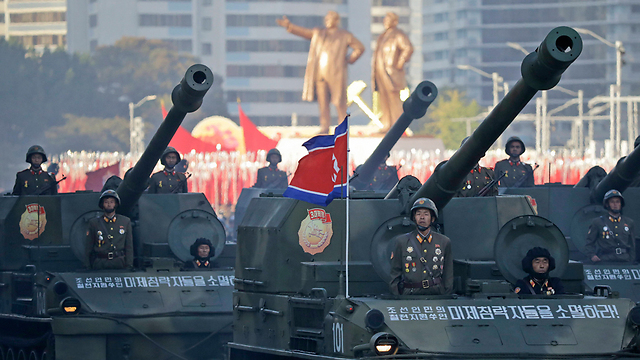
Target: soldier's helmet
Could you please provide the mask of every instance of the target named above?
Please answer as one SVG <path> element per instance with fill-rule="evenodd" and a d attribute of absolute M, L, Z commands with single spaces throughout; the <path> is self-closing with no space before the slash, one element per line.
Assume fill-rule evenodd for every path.
<path fill-rule="evenodd" d="M 43 158 L 43 163 L 48 161 L 46 154 L 42 146 L 38 145 L 32 145 L 28 150 L 26 154 L 26 162 L 30 164 L 31 156 L 31 155 L 36 154 L 41 154 Z"/>
<path fill-rule="evenodd" d="M 509 150 L 509 146 L 511 142 L 517 141 L 521 144 L 522 150 L 520 154 L 521 155 L 525 152 L 526 148 L 524 143 L 520 138 L 516 136 L 511 136 L 507 141 L 505 147 L 505 152 L 510 156 Z"/>
<path fill-rule="evenodd" d="M 607 191 L 603 199 L 603 207 L 608 210 L 608 200 L 614 197 L 619 197 L 621 200 L 621 205 L 623 208 L 625 204 L 624 199 L 622 195 L 618 190 L 613 189 L 608 191 Z"/>
<path fill-rule="evenodd" d="M 179 152 L 173 147 L 167 147 L 162 154 L 161 158 L 160 160 L 162 165 L 166 166 L 166 162 L 165 159 L 166 155 L 171 154 L 169 153 L 174 153 L 176 154 L 178 159 L 176 163 L 176 164 L 181 161 L 181 157 Z"/>
<path fill-rule="evenodd" d="M 279 159 L 276 163 L 276 164 L 282 161 L 282 157 L 281 154 L 278 149 L 274 148 L 269 150 L 266 156 L 266 160 L 269 161 L 270 161 L 271 154 L 272 155 L 276 154 L 279 158 Z"/>
<path fill-rule="evenodd" d="M 110 190 L 105 190 L 101 195 L 99 200 L 99 204 L 98 204 L 101 209 L 103 209 L 103 199 L 107 198 L 108 197 L 112 197 L 116 199 L 117 205 L 118 207 L 120 204 L 120 199 L 116 191 L 114 190 L 108 189 Z"/>
<path fill-rule="evenodd" d="M 432 211 L 433 219 L 434 217 L 433 221 L 437 220 L 438 216 L 438 210 L 435 204 L 431 199 L 425 198 L 418 198 L 414 203 L 411 209 L 411 219 L 414 220 L 415 211 L 418 209 L 423 208 L 428 209 Z"/>
<path fill-rule="evenodd" d="M 467 142 L 470 137 L 471 136 L 468 136 L 464 138 L 461 142 L 460 147 L 461 147 Z"/>
<path fill-rule="evenodd" d="M 549 251 L 545 248 L 539 247 L 534 247 L 528 251 L 526 255 L 522 260 L 522 269 L 527 273 L 531 274 L 533 271 L 532 261 L 536 258 L 540 257 L 547 258 L 549 262 L 549 266 L 548 273 L 555 269 L 556 265 L 555 260 L 551 255 Z"/>
<path fill-rule="evenodd" d="M 634 144 L 634 148 L 638 148 L 636 147 L 640 146 L 640 136 L 639 136 L 635 139 Z"/>

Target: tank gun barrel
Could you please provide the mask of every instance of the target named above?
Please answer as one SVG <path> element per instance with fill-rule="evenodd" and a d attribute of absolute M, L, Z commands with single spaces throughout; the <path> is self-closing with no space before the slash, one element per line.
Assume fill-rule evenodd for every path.
<path fill-rule="evenodd" d="M 591 201 L 594 203 L 601 204 L 607 191 L 614 189 L 623 192 L 633 181 L 640 171 L 640 146 L 636 146 L 634 150 L 628 155 L 619 160 L 616 165 L 596 187 L 591 191 Z"/>
<path fill-rule="evenodd" d="M 432 175 L 425 183 L 411 198 L 405 207 L 407 212 L 414 201 L 421 197 L 427 197 L 434 201 L 439 209 L 444 207 L 453 196 L 466 176 L 486 153 L 486 152 L 539 90 L 547 90 L 553 88 L 559 81 L 563 73 L 580 55 L 582 48 L 582 40 L 579 34 L 573 29 L 569 27 L 557 27 L 550 32 L 536 50 L 525 57 L 521 66 L 522 77 L 496 106 L 465 143 L 449 160 L 438 165 Z"/>
<path fill-rule="evenodd" d="M 149 143 L 144 152 L 129 174 L 125 178 L 117 190 L 121 202 L 118 212 L 125 214 L 129 214 L 133 206 L 146 188 L 147 182 L 156 164 L 184 119 L 187 113 L 196 111 L 201 106 L 204 96 L 213 83 L 213 76 L 211 71 L 206 65 L 196 64 L 189 67 L 179 85 L 174 88 L 171 95 L 173 106 Z"/>
<path fill-rule="evenodd" d="M 357 173 L 358 177 L 354 179 L 355 185 L 369 183 L 379 165 L 383 162 L 386 155 L 397 142 L 413 120 L 424 116 L 431 103 L 436 99 L 438 91 L 436 86 L 432 82 L 424 81 L 417 85 L 415 90 L 403 104 L 403 113 L 385 135 L 371 155 L 362 165 Z"/>

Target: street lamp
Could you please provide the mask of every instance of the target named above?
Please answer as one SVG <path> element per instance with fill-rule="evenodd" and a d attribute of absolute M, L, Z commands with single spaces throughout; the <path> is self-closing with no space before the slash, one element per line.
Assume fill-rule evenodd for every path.
<path fill-rule="evenodd" d="M 141 118 L 138 122 L 134 117 L 134 109 L 139 107 L 146 102 L 154 100 L 158 97 L 155 95 L 148 95 L 135 104 L 132 102 L 129 103 L 130 130 L 130 151 L 131 155 L 135 157 L 141 152 L 143 147 L 142 142 L 142 123 Z"/>
<path fill-rule="evenodd" d="M 623 62 L 622 57 L 625 53 L 625 50 L 621 41 L 617 40 L 614 42 L 609 41 L 590 30 L 582 28 L 573 28 L 579 33 L 586 34 L 591 36 L 608 46 L 614 48 L 616 51 L 616 73 L 615 96 L 616 116 L 615 123 L 616 129 L 617 127 L 615 138 L 615 148 L 616 154 L 613 156 L 617 156 L 620 150 L 621 140 L 620 132 L 621 112 L 621 104 L 620 100 L 621 94 L 621 80 L 622 74 L 621 74 Z M 610 136 L 613 143 L 614 140 L 614 133 L 613 129 L 614 125 L 613 120 L 610 126 Z M 611 94 L 612 98 L 615 94 Z"/>

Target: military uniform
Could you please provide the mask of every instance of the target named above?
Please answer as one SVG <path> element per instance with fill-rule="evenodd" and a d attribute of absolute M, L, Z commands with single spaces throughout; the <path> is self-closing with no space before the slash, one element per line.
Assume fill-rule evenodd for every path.
<path fill-rule="evenodd" d="M 460 189 L 456 193 L 455 197 L 473 197 L 478 196 L 478 193 L 495 178 L 494 170 L 477 165 L 465 178 Z M 494 196 L 498 195 L 498 190 L 496 186 L 494 186 L 485 194 L 488 196 Z"/>
<path fill-rule="evenodd" d="M 497 174 L 505 173 L 505 175 L 499 182 L 499 186 L 504 187 L 515 187 L 518 182 L 522 183 L 517 187 L 533 187 L 534 185 L 533 170 L 531 166 L 520 161 L 516 161 L 514 162 L 509 159 L 505 159 L 496 163 L 493 171 Z M 521 180 L 524 176 L 528 177 L 522 182 Z"/>
<path fill-rule="evenodd" d="M 530 275 L 522 279 L 518 280 L 515 285 L 514 292 L 525 295 L 530 294 L 555 295 L 564 294 L 565 292 L 563 285 L 560 278 L 555 277 L 551 277 L 543 281 L 537 280 L 539 281 L 534 280 Z"/>
<path fill-rule="evenodd" d="M 287 174 L 276 167 L 267 166 L 262 168 L 258 170 L 256 184 L 252 187 L 256 188 L 279 189 L 286 189 L 288 186 L 288 181 Z"/>
<path fill-rule="evenodd" d="M 12 194 L 15 195 L 52 195 L 57 194 L 57 186 L 55 178 L 45 171 L 41 169 L 39 170 L 27 169 L 17 173 L 15 183 Z"/>
<path fill-rule="evenodd" d="M 110 219 L 103 215 L 97 218 L 93 218 L 89 222 L 86 238 L 86 263 L 89 268 L 97 270 L 100 269 L 121 269 L 133 266 L 133 251 L 131 222 L 128 217 L 121 215 L 116 215 Z"/>
<path fill-rule="evenodd" d="M 635 231 L 634 222 L 629 218 L 624 216 L 614 217 L 610 215 L 605 215 L 592 220 L 587 237 L 587 243 L 585 247 L 586 255 L 591 259 L 595 254 L 603 261 L 610 261 L 633 262 L 636 254 L 634 237 Z"/>
<path fill-rule="evenodd" d="M 390 287 L 392 292 L 397 295 L 422 294 L 450 294 L 453 287 L 453 259 L 451 251 L 451 243 L 449 237 L 431 231 L 425 238 L 416 230 L 397 238 L 395 247 L 391 257 L 391 278 Z"/>
<path fill-rule="evenodd" d="M 149 193 L 188 193 L 188 188 L 187 179 L 184 173 L 173 171 L 169 171 L 165 169 L 154 174 L 150 177 Z"/>
<path fill-rule="evenodd" d="M 390 190 L 396 185 L 399 180 L 396 166 L 388 166 L 385 164 L 379 166 L 374 174 L 373 178 L 369 185 L 369 190 Z"/>

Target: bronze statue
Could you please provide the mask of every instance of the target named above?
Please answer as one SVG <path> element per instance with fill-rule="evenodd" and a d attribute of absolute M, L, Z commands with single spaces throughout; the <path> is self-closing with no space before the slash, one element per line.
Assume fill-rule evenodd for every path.
<path fill-rule="evenodd" d="M 387 132 L 403 112 L 402 103 L 399 96 L 400 91 L 407 87 L 405 76 L 404 66 L 409 60 L 413 52 L 413 48 L 406 34 L 401 30 L 397 28 L 398 20 L 398 16 L 394 13 L 390 12 L 386 14 L 383 23 L 386 30 L 378 38 L 376 44 L 376 48 L 372 58 L 372 83 L 373 91 L 378 91 L 379 107 L 382 114 L 381 121 L 384 127 L 380 132 Z"/>
<path fill-rule="evenodd" d="M 286 16 L 276 20 L 279 25 L 285 28 L 292 34 L 311 40 L 310 48 L 304 80 L 302 99 L 306 101 L 313 101 L 317 98 L 320 114 L 320 134 L 328 134 L 331 121 L 329 103 L 333 103 L 337 110 L 338 118 L 346 117 L 347 101 L 346 95 L 347 77 L 347 63 L 352 64 L 364 53 L 364 45 L 352 34 L 346 30 L 339 28 L 340 15 L 334 11 L 329 11 L 324 19 L 325 28 L 316 28 L 310 29 L 292 24 Z M 347 57 L 348 48 L 353 49 Z"/>

